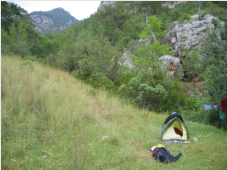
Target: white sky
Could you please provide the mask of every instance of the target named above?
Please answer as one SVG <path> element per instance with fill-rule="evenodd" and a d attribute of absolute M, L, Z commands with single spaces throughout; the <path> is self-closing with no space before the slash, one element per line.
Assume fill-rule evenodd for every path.
<path fill-rule="evenodd" d="M 61 7 L 62 8 L 67 11 L 78 20 L 86 19 L 86 18 L 90 17 L 90 15 L 95 13 L 96 12 L 101 1 L 65 1 L 61 0 L 63 1 L 6 1 L 8 2 L 12 2 L 15 4 L 19 4 L 17 5 L 24 9 L 29 13 L 33 12 L 34 11 L 49 11 L 55 8 Z"/>

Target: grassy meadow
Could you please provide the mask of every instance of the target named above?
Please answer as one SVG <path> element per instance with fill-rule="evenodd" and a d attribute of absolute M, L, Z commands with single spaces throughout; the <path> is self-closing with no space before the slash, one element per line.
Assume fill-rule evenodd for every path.
<path fill-rule="evenodd" d="M 188 121 L 186 122 L 188 126 L 190 134 L 190 144 L 166 144 L 159 139 L 158 134 L 158 129 L 164 122 L 168 114 L 158 114 L 141 109 L 136 108 L 124 101 L 101 90 L 96 90 L 89 86 L 82 83 L 67 73 L 30 61 L 23 61 L 19 56 L 11 56 L 1 55 L 1 169 L 20 169 L 24 170 L 29 169 L 56 169 L 60 170 L 73 169 L 86 169 L 90 170 L 103 169 L 119 170 L 162 169 L 174 170 L 178 169 L 191 170 L 193 169 L 200 170 L 206 169 L 227 170 L 227 132 L 213 127 Z M 183 156 L 177 162 L 165 164 L 154 161 L 149 148 L 160 143 L 164 145 L 170 152 L 174 156 L 181 152 Z M 198 137 L 198 142 L 194 141 L 192 137 Z M 106 135 L 110 137 L 103 140 Z"/>

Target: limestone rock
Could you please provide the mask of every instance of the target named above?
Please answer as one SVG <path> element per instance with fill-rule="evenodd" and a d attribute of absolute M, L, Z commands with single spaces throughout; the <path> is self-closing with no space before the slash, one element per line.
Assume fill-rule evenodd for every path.
<path fill-rule="evenodd" d="M 166 33 L 166 34 L 162 40 L 162 43 L 166 44 L 167 43 L 171 46 L 171 50 L 175 50 L 171 57 L 171 55 L 164 55 L 160 57 L 160 60 L 163 60 L 163 67 L 162 65 L 163 70 L 167 70 L 167 74 L 171 77 L 172 77 L 178 73 L 177 76 L 178 80 L 181 80 L 184 74 L 182 70 L 182 65 L 181 65 L 179 56 L 185 57 L 185 50 L 186 46 L 190 50 L 196 49 L 201 47 L 201 42 L 202 44 L 203 39 L 205 39 L 207 35 L 207 30 L 209 30 L 213 32 L 216 31 L 215 28 L 214 24 L 212 24 L 212 19 L 217 19 L 217 18 L 209 14 L 207 14 L 200 22 L 198 19 L 198 15 L 195 15 L 191 16 L 191 20 L 189 21 L 185 21 L 182 23 L 176 21 L 171 24 Z M 122 55 L 123 62 L 121 62 L 121 65 L 126 65 L 132 68 L 133 66 L 131 59 L 131 54 L 141 45 L 147 44 L 146 45 L 150 44 L 150 40 L 149 39 L 145 39 L 145 40 L 140 39 L 140 40 L 132 45 L 135 47 L 130 47 L 131 49 L 128 48 L 124 50 L 123 57 Z"/>
<path fill-rule="evenodd" d="M 124 52 L 122 56 L 122 60 L 120 61 L 120 65 L 125 65 L 131 68 L 133 67 L 132 60 L 131 59 L 131 55 L 130 51 L 129 51 L 126 49 L 124 49 Z"/>
<path fill-rule="evenodd" d="M 167 70 L 167 74 L 170 78 L 174 77 L 174 73 L 176 72 L 181 73 L 182 76 L 178 79 L 182 79 L 183 75 L 182 66 L 180 62 L 180 58 L 179 57 L 175 57 L 170 55 L 164 55 L 162 56 L 158 59 L 163 61 L 162 69 L 163 68 L 165 70 Z"/>
<path fill-rule="evenodd" d="M 189 48 L 190 50 L 201 47 L 201 43 L 203 39 L 207 36 L 207 30 L 215 31 L 214 29 L 214 25 L 212 24 L 212 20 L 213 18 L 217 19 L 217 18 L 211 15 L 207 14 L 200 22 L 198 19 L 198 15 L 195 15 L 191 16 L 191 21 L 184 21 L 183 23 L 179 23 L 178 21 L 173 22 L 173 23 L 168 29 L 166 33 L 166 34 L 162 40 L 165 43 L 167 43 L 173 48 L 171 49 L 175 51 L 173 55 L 178 57 L 179 56 L 185 57 L 185 47 Z"/>

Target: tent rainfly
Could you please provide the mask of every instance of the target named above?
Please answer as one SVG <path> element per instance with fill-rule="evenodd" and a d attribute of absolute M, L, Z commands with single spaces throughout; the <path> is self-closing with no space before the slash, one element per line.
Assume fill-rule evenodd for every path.
<path fill-rule="evenodd" d="M 159 129 L 158 131 L 160 139 L 164 141 L 169 140 L 187 141 L 189 140 L 189 132 L 186 123 L 180 114 L 176 112 L 172 112 L 166 119 L 164 123 Z"/>

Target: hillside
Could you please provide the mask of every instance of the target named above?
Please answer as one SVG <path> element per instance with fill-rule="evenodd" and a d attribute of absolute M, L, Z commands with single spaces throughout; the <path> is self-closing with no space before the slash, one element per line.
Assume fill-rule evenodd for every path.
<path fill-rule="evenodd" d="M 129 101 L 136 107 L 150 111 L 169 114 L 174 110 L 180 113 L 189 120 L 227 130 L 227 119 L 221 119 L 218 109 L 204 110 L 204 104 L 217 105 L 227 97 L 227 21 L 226 1 L 203 1 L 178 3 L 159 1 L 109 1 L 100 3 L 100 9 L 89 17 L 58 32 L 48 32 L 43 35 L 34 29 L 35 25 L 26 11 L 15 4 L 2 0 L 1 5 L 2 12 L 1 53 L 10 55 L 14 54 L 20 56 L 25 60 L 32 60 L 66 72 L 86 84 L 96 89 L 106 89 L 110 95 L 117 95 L 123 100 Z M 53 22 L 55 16 L 59 18 L 57 11 L 61 11 L 65 14 L 60 16 L 61 22 L 65 21 L 64 16 L 69 16 L 69 13 L 60 8 L 52 15 L 45 16 L 43 27 L 57 29 L 49 24 Z M 42 21 L 37 12 L 38 21 Z M 66 23 L 70 23 L 73 19 L 69 19 Z"/>
<path fill-rule="evenodd" d="M 48 30 L 52 32 L 56 32 L 61 30 L 67 27 L 69 27 L 74 23 L 81 22 L 78 20 L 69 14 L 70 13 L 59 7 L 60 8 L 52 9 L 54 10 L 43 12 L 45 11 L 36 11 L 29 14 L 31 16 L 32 20 L 36 26 L 35 25 L 35 29 L 43 34 L 47 32 Z"/>
<path fill-rule="evenodd" d="M 10 56 L 2 55 L 1 62 L 1 146 L 1 165 L 2 169 L 171 169 L 183 169 L 187 170 L 196 169 L 225 169 L 227 160 L 227 132 L 221 130 L 211 126 L 191 122 L 186 120 L 191 135 L 190 144 L 166 144 L 160 141 L 158 137 L 158 129 L 164 122 L 168 114 L 162 113 L 157 114 L 153 112 L 135 108 L 135 107 L 117 97 L 111 96 L 105 90 L 96 90 L 89 86 L 82 83 L 67 73 L 51 68 L 42 65 L 36 62 L 24 61 L 19 56 Z M 160 143 L 162 144 L 175 156 L 181 152 L 183 156 L 177 162 L 168 164 L 156 163 L 152 157 L 150 150 L 151 147 Z M 192 139 L 195 136 L 200 140 L 197 142 Z M 104 135 L 110 137 L 103 140 Z"/>

